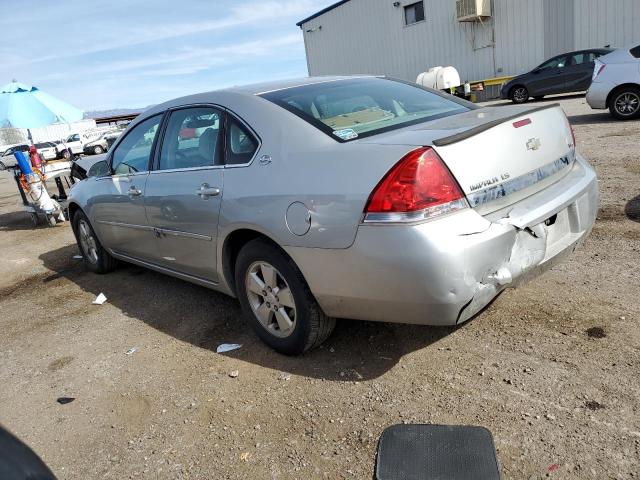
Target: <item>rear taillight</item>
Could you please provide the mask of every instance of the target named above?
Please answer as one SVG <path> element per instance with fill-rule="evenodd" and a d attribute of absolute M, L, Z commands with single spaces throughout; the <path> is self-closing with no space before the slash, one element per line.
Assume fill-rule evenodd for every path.
<path fill-rule="evenodd" d="M 606 66 L 607 65 L 597 60 L 594 67 L 594 71 L 593 75 L 592 80 L 595 80 L 604 70 Z"/>
<path fill-rule="evenodd" d="M 407 154 L 386 174 L 371 194 L 365 208 L 365 222 L 408 222 L 421 220 L 464 208 L 468 206 L 463 193 L 457 182 L 436 152 L 431 147 L 422 147 Z"/>
<path fill-rule="evenodd" d="M 572 140 L 572 144 L 573 145 L 569 146 L 575 149 L 576 145 L 576 139 L 574 130 L 568 118 L 565 113 L 565 120 L 567 127 L 569 130 L 571 134 Z"/>

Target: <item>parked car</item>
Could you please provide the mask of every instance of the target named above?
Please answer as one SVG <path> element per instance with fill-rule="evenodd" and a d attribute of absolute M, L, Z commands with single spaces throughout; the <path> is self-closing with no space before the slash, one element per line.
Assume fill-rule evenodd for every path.
<path fill-rule="evenodd" d="M 501 98 L 511 100 L 516 104 L 526 103 L 531 96 L 538 101 L 547 95 L 586 91 L 590 84 L 595 60 L 601 56 L 610 53 L 613 49 L 603 48 L 601 49 L 583 50 L 564 54 L 551 58 L 529 72 L 515 77 L 504 84 L 501 89 Z"/>
<path fill-rule="evenodd" d="M 83 134 L 75 133 L 70 135 L 63 141 L 59 142 L 58 147 L 61 156 L 67 159 L 72 155 L 87 154 L 101 154 L 107 151 L 109 146 L 107 137 L 121 132 L 98 130 L 91 130 L 81 133 Z"/>
<path fill-rule="evenodd" d="M 42 142 L 34 144 L 38 152 L 42 157 L 42 158 L 46 160 L 50 160 L 58 158 L 58 153 L 56 144 L 53 142 Z"/>
<path fill-rule="evenodd" d="M 0 170 L 15 167 L 17 163 L 14 154 L 17 151 L 21 151 L 27 155 L 29 154 L 29 145 L 25 144 L 20 144 L 9 148 L 3 152 L 0 158 Z"/>
<path fill-rule="evenodd" d="M 624 120 L 640 118 L 640 45 L 629 48 L 619 49 L 597 60 L 593 73 L 593 80 L 586 97 L 588 104 L 594 109 L 609 109 L 612 116 L 618 119 Z"/>
<path fill-rule="evenodd" d="M 268 83 L 194 95 L 155 106 L 138 117 L 102 160 L 89 167 L 89 177 L 73 186 L 68 204 L 73 227 L 87 269 L 101 274 L 110 271 L 122 260 L 163 272 L 237 297 L 251 326 L 268 345 L 285 354 L 298 354 L 320 344 L 331 333 L 336 318 L 451 326 L 469 320 L 503 290 L 546 269 L 579 246 L 593 226 L 599 201 L 595 171 L 577 151 L 569 123 L 560 106 L 481 108 L 450 95 L 382 77 L 321 77 Z"/>

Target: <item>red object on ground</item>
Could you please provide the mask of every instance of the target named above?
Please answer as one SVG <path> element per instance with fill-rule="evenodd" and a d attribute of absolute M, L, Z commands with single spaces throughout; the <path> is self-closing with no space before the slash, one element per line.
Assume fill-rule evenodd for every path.
<path fill-rule="evenodd" d="M 42 161 L 39 155 L 35 146 L 31 145 L 29 148 L 29 153 L 31 166 L 34 168 L 40 168 L 42 164 Z"/>

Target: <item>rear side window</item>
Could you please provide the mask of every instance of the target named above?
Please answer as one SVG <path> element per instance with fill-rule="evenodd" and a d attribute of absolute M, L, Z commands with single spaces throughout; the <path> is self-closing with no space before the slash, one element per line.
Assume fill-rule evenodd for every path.
<path fill-rule="evenodd" d="M 338 141 L 349 141 L 360 137 L 364 137 L 446 116 L 452 115 L 470 110 L 468 104 L 453 97 L 399 81 L 374 77 L 332 81 L 295 87 L 262 94 L 262 97 L 290 111 Z"/>
<path fill-rule="evenodd" d="M 249 162 L 256 152 L 258 145 L 256 138 L 249 132 L 247 128 L 234 118 L 230 116 L 228 118 L 227 137 L 226 141 L 227 145 L 225 163 L 233 165 L 244 164 Z"/>
<path fill-rule="evenodd" d="M 191 168 L 212 166 L 221 164 L 220 159 L 220 133 L 222 129 L 222 118 L 220 112 L 214 108 L 204 107 L 196 107 L 177 110 L 171 113 L 164 136 L 159 161 L 159 170 Z"/>
<path fill-rule="evenodd" d="M 636 58 L 640 58 L 640 45 L 638 45 L 630 50 L 631 55 Z"/>

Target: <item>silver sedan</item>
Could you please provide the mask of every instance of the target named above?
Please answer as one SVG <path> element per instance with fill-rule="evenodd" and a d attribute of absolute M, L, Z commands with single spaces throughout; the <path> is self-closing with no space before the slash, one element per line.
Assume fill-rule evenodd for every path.
<path fill-rule="evenodd" d="M 299 354 L 322 343 L 330 334 L 337 318 L 452 326 L 470 319 L 502 291 L 546 269 L 582 243 L 594 224 L 598 202 L 597 180 L 593 168 L 577 153 L 571 128 L 560 106 L 481 108 L 451 96 L 392 79 L 376 77 L 323 77 L 247 86 L 189 96 L 158 105 L 140 115 L 109 151 L 108 156 L 91 167 L 88 178 L 72 187 L 69 203 L 73 228 L 88 269 L 101 274 L 113 270 L 118 259 L 153 269 L 238 297 L 249 323 L 266 343 L 284 354 Z"/>

